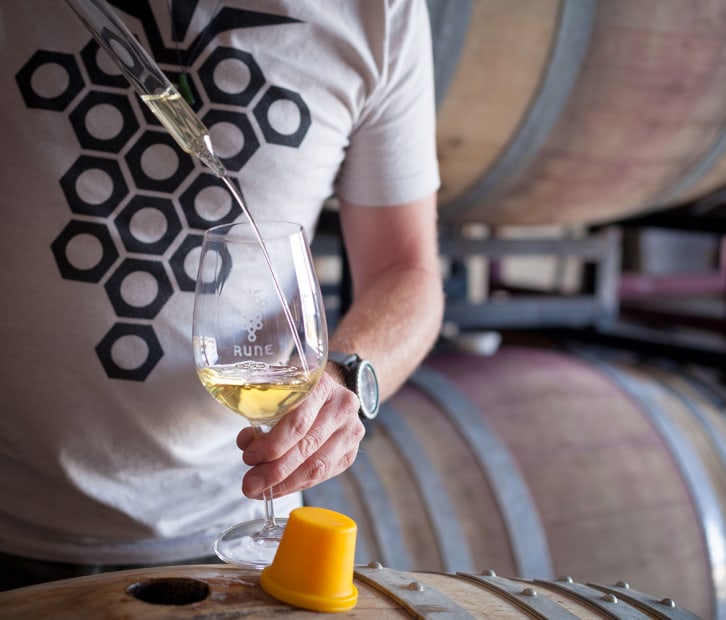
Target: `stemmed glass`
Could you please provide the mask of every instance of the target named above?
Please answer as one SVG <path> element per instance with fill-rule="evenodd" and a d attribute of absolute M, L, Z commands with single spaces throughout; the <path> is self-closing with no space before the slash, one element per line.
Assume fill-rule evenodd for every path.
<path fill-rule="evenodd" d="M 303 401 L 319 380 L 327 360 L 327 330 L 322 296 L 304 229 L 296 223 L 276 221 L 272 222 L 224 224 L 210 229 L 204 234 L 195 294 L 193 324 L 193 345 L 196 370 L 203 385 L 216 400 L 247 419 L 257 433 L 266 433 L 288 412 Z M 274 517 L 272 489 L 264 491 L 265 518 L 238 524 L 222 532 L 215 543 L 215 552 L 224 562 L 259 569 L 271 563 L 287 520 Z"/>

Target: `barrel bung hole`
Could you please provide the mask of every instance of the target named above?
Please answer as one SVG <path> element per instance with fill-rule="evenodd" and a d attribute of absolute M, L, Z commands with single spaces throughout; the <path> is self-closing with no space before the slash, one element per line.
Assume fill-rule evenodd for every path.
<path fill-rule="evenodd" d="M 210 588 L 206 583 L 195 579 L 185 578 L 160 578 L 147 580 L 135 583 L 129 586 L 126 591 L 135 598 L 144 602 L 157 605 L 171 605 L 180 606 L 202 601 L 210 594 Z"/>

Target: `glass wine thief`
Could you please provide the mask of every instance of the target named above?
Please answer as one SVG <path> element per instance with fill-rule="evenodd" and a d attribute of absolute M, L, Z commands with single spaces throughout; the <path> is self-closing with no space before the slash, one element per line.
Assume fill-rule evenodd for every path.
<path fill-rule="evenodd" d="M 227 174 L 224 166 L 214 153 L 208 131 L 178 91 L 105 0 L 65 0 L 70 6 L 98 43 L 118 66 L 124 76 L 135 89 L 141 98 L 184 151 L 198 158 L 221 178 Z"/>

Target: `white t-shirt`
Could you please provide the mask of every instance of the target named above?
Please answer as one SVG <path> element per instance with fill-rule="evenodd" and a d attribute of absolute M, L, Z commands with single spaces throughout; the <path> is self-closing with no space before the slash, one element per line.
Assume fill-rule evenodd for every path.
<path fill-rule="evenodd" d="M 107 564 L 176 561 L 210 554 L 212 541 L 222 528 L 262 514 L 262 502 L 245 499 L 240 489 L 245 468 L 234 440 L 245 421 L 211 399 L 195 376 L 191 350 L 191 309 L 201 233 L 207 226 L 242 218 L 216 177 L 174 144 L 65 2 L 0 2 L 0 84 L 2 88 L 0 191 L 0 265 L 2 368 L 0 431 L 0 551 L 42 559 Z M 208 128 L 217 154 L 239 183 L 255 219 L 296 219 L 312 234 L 323 202 L 334 193 L 359 205 L 392 205 L 426 196 L 438 189 L 430 35 L 424 0 L 202 0 L 172 28 L 168 0 L 113 1 L 118 14 L 173 81 L 186 66 L 199 117 Z M 298 493 L 275 502 L 282 514 L 301 502 Z"/>

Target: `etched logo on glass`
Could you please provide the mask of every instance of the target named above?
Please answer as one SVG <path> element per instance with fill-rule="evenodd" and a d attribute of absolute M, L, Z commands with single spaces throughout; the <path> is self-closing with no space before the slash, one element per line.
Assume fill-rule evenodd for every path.
<path fill-rule="evenodd" d="M 262 290 L 249 289 L 241 293 L 244 302 L 242 305 L 244 309 L 240 315 L 241 329 L 245 331 L 247 344 L 243 343 L 234 345 L 234 356 L 239 357 L 261 357 L 273 355 L 273 348 L 271 344 L 264 344 L 258 343 L 258 332 L 265 328 L 263 319 L 268 302 L 262 295 Z M 260 362 L 248 362 L 253 365 L 260 364 L 257 368 L 266 367 L 267 364 Z"/>

